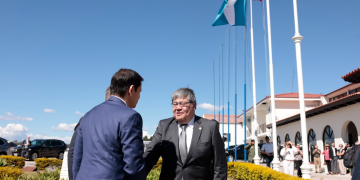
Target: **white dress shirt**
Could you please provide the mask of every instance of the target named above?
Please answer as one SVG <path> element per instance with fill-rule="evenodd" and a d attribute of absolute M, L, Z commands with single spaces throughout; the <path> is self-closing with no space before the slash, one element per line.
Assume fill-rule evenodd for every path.
<path fill-rule="evenodd" d="M 186 139 L 187 151 L 189 154 L 189 151 L 191 143 L 193 133 L 194 123 L 195 115 L 190 122 L 189 122 L 187 126 L 185 126 L 186 135 Z M 182 125 L 178 123 L 178 134 L 180 139 L 180 133 L 182 132 L 182 128 L 179 126 Z"/>

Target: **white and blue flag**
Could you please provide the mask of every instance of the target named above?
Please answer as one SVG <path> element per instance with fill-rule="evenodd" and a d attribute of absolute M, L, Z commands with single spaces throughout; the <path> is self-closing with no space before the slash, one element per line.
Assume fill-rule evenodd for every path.
<path fill-rule="evenodd" d="M 235 26 L 246 26 L 246 0 L 224 0 L 224 1 L 221 7 L 215 20 L 212 25 L 213 26 L 217 26 L 229 24 Z"/>

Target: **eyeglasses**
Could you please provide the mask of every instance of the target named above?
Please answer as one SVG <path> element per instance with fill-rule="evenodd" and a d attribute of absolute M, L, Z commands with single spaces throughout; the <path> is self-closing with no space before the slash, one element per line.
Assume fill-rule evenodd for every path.
<path fill-rule="evenodd" d="M 178 106 L 178 105 L 183 108 L 187 107 L 187 104 L 192 104 L 192 102 L 188 102 L 182 101 L 184 102 L 172 102 L 171 104 L 173 108 L 179 107 Z"/>

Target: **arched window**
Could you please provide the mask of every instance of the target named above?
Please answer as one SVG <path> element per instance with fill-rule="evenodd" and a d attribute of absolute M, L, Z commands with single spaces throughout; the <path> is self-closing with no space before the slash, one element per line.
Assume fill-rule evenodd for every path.
<path fill-rule="evenodd" d="M 309 132 L 308 136 L 309 150 L 310 150 L 309 153 L 310 154 L 309 159 L 310 162 L 314 162 L 314 155 L 311 153 L 314 151 L 316 143 L 316 135 L 314 130 L 312 128 Z"/>
<path fill-rule="evenodd" d="M 331 145 L 334 141 L 334 134 L 332 128 L 330 126 L 326 126 L 326 127 L 323 134 L 323 138 L 324 148 L 326 144 L 330 145 L 331 147 Z"/>
<path fill-rule="evenodd" d="M 290 140 L 289 134 L 286 134 L 285 139 L 284 143 L 285 142 L 291 141 Z"/>
<path fill-rule="evenodd" d="M 280 136 L 277 136 L 277 146 L 279 146 L 280 148 L 281 144 L 281 140 Z"/>
<path fill-rule="evenodd" d="M 297 132 L 295 138 L 295 145 L 300 145 L 301 148 L 300 148 L 302 151 L 302 137 L 300 132 Z"/>

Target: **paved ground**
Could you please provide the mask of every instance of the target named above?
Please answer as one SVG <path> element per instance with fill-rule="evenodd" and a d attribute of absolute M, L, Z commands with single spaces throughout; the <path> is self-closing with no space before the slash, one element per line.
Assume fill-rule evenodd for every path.
<path fill-rule="evenodd" d="M 25 166 L 35 167 L 35 162 L 33 161 L 25 161 Z"/>

